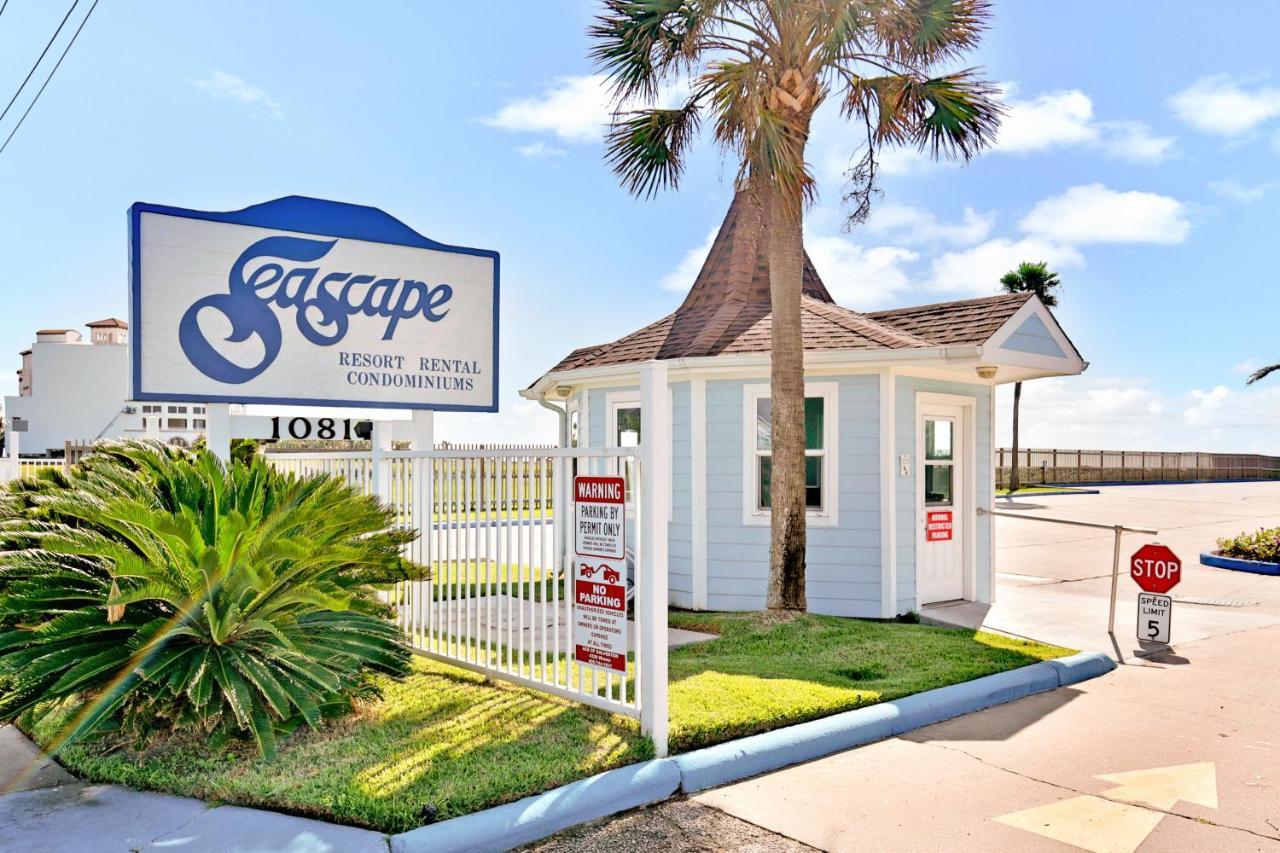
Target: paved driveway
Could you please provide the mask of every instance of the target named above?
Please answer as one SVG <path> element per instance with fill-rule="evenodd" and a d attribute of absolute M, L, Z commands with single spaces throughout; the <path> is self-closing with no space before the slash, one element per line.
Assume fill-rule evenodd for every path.
<path fill-rule="evenodd" d="M 1200 567 L 1197 557 L 1221 536 L 1280 522 L 1280 483 L 1113 487 L 1098 495 L 1018 499 L 1001 508 L 1026 516 L 1048 516 L 1159 528 L 1158 538 L 1184 558 L 1184 581 L 1175 591 L 1171 651 L 1142 658 L 1133 637 L 1136 586 L 1121 576 L 1116 649 L 1106 633 L 1113 534 L 1001 517 L 997 523 L 997 603 L 992 609 L 952 608 L 951 617 L 1078 648 L 1118 652 L 1125 665 L 1104 678 L 1025 699 L 699 795 L 689 803 L 764 830 L 743 843 L 733 834 L 692 838 L 687 821 L 668 833 L 676 849 L 788 849 L 796 841 L 824 850 L 880 851 L 995 850 L 1040 851 L 1280 851 L 1280 592 L 1280 579 Z M 672 823 L 659 808 L 626 819 L 657 833 Z M 551 849 L 599 849 L 613 838 L 607 827 L 573 845 Z M 1124 542 L 1125 557 L 1151 537 L 1130 536 Z"/>
<path fill-rule="evenodd" d="M 1127 576 L 1127 558 L 1143 543 L 1156 540 L 1172 548 L 1183 560 L 1183 582 L 1175 589 L 1172 634 L 1175 645 L 1242 630 L 1280 624 L 1280 583 L 1274 578 L 1205 567 L 1199 564 L 1199 553 L 1213 549 L 1220 537 L 1280 524 L 1280 482 L 1103 487 L 1098 495 L 1038 496 L 996 501 L 994 509 L 1021 517 L 996 517 L 997 600 L 990 611 L 971 605 L 927 609 L 933 619 L 971 626 L 977 625 L 1082 649 L 1105 651 L 1122 658 L 1141 650 L 1135 639 L 1137 586 Z M 1158 536 L 1127 534 L 1123 537 L 1116 628 L 1118 646 L 1113 646 L 1106 633 L 1114 536 L 1113 532 L 1033 521 L 1038 516 L 1157 529 Z"/>

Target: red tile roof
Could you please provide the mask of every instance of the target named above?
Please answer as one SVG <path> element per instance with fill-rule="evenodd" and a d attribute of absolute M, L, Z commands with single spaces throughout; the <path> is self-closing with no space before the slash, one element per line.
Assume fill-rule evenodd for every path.
<path fill-rule="evenodd" d="M 128 329 L 128 323 L 118 318 L 107 318 L 107 319 L 91 322 L 86 325 L 90 328 L 97 328 L 104 327 Z"/>

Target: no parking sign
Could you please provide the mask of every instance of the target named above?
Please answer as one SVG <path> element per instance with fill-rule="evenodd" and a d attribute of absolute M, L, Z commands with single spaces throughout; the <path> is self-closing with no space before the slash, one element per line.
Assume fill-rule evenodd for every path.
<path fill-rule="evenodd" d="M 574 656 L 580 665 L 625 674 L 627 662 L 625 519 L 625 480 L 620 477 L 582 477 L 574 479 L 575 515 L 575 554 L 573 580 L 574 614 Z"/>

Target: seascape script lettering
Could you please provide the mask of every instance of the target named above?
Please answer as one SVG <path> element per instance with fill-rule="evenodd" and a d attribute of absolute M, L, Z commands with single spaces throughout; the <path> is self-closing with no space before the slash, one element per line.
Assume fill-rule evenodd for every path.
<path fill-rule="evenodd" d="M 280 321 L 271 305 L 284 309 L 293 308 L 297 330 L 310 342 L 323 348 L 341 342 L 347 334 L 352 316 L 387 318 L 381 340 L 392 340 L 400 322 L 419 317 L 433 324 L 445 318 L 454 289 L 448 284 L 429 285 L 417 280 L 333 271 L 321 274 L 321 266 L 286 266 L 272 260 L 253 266 L 259 259 L 278 259 L 305 265 L 324 258 L 337 241 L 278 236 L 261 239 L 244 250 L 230 269 L 227 293 L 210 294 L 196 301 L 185 311 L 179 326 L 179 343 L 190 362 L 207 376 L 222 383 L 241 384 L 256 378 L 276 360 L 283 342 Z M 257 335 L 265 351 L 259 363 L 246 367 L 226 359 L 209 341 L 200 327 L 198 316 L 206 307 L 220 312 L 232 326 L 226 342 L 239 344 Z"/>

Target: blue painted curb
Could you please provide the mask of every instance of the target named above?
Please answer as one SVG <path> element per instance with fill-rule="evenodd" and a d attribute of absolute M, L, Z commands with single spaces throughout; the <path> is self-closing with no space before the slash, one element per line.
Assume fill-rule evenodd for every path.
<path fill-rule="evenodd" d="M 1059 660 L 1037 664 L 855 710 L 676 756 L 674 760 L 681 772 L 681 790 L 690 793 L 747 778 L 893 736 L 943 720 L 1102 675 L 1115 668 L 1115 661 L 1101 653 L 1081 653 Z"/>
<path fill-rule="evenodd" d="M 893 736 L 960 715 L 1100 676 L 1115 668 L 1114 660 L 1100 653 L 1080 653 L 1069 657 L 1035 664 L 1013 670 L 690 752 L 668 759 L 655 760 L 610 771 L 508 804 L 392 836 L 390 840 L 392 853 L 451 853 L 455 851 L 501 851 L 537 841 L 569 827 L 668 799 L 680 790 L 690 793 L 758 775 Z"/>
<path fill-rule="evenodd" d="M 680 786 L 680 771 L 673 759 L 659 759 L 613 770 L 511 803 L 392 836 L 391 847 L 393 853 L 448 853 L 452 851 L 502 851 L 530 843 L 575 825 L 664 800 L 676 793 Z"/>
<path fill-rule="evenodd" d="M 1200 561 L 1203 565 L 1237 571 L 1274 576 L 1280 576 L 1280 564 L 1274 563 L 1222 556 L 1211 552 L 1200 553 Z"/>

